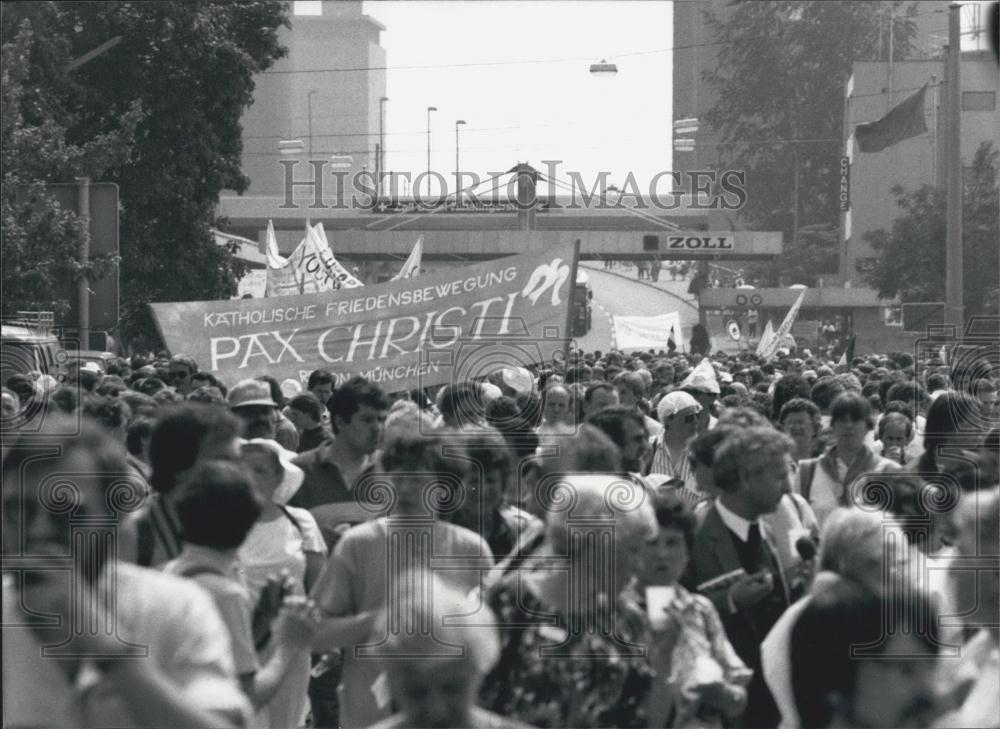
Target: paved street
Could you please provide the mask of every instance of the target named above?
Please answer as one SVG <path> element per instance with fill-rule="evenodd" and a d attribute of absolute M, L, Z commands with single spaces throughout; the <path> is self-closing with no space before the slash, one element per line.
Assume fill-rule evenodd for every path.
<path fill-rule="evenodd" d="M 685 342 L 690 335 L 691 328 L 697 321 L 697 311 L 694 304 L 694 299 L 687 294 L 688 281 L 671 282 L 668 270 L 662 271 L 660 282 L 637 281 L 635 268 L 615 268 L 610 272 L 605 270 L 602 263 L 584 262 L 579 265 L 590 278 L 594 296 L 592 302 L 593 306 L 592 329 L 586 336 L 578 340 L 578 344 L 586 351 L 607 350 L 613 343 L 610 317 L 614 315 L 652 316 L 676 311 L 680 314 Z"/>

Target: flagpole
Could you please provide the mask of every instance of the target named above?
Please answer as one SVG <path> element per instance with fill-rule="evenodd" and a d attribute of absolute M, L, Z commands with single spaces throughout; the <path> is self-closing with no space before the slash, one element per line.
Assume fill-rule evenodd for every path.
<path fill-rule="evenodd" d="M 581 243 L 581 239 L 576 239 L 573 248 L 573 259 L 570 267 L 569 290 L 565 327 L 564 362 L 568 367 L 570 346 L 572 339 L 573 310 L 574 300 L 576 293 L 576 282 Z"/>
<path fill-rule="evenodd" d="M 963 299 L 962 200 L 962 170 L 960 140 L 961 108 L 961 72 L 960 3 L 954 2 L 949 5 L 949 44 L 946 67 L 947 88 L 946 105 L 947 109 L 945 142 L 946 152 L 946 294 L 947 311 L 946 323 L 957 327 L 956 334 L 962 334 L 964 322 Z"/>

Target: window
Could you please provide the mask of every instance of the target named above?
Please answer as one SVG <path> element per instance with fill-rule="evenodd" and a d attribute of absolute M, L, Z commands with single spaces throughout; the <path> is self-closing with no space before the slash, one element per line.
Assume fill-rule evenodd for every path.
<path fill-rule="evenodd" d="M 992 91 L 964 91 L 962 94 L 962 111 L 989 111 L 996 109 L 996 94 Z"/>
<path fill-rule="evenodd" d="M 322 4 L 321 0 L 296 0 L 293 4 L 293 14 L 297 16 L 322 16 Z"/>
<path fill-rule="evenodd" d="M 883 319 L 884 326 L 901 327 L 903 323 L 901 306 L 882 307 Z"/>

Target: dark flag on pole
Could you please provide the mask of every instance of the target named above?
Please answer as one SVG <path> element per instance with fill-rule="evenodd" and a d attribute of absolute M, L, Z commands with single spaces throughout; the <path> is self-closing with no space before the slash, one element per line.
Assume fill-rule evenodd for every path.
<path fill-rule="evenodd" d="M 874 153 L 879 152 L 904 140 L 928 132 L 925 120 L 925 105 L 924 101 L 927 88 L 926 82 L 920 90 L 893 108 L 878 121 L 856 125 L 855 134 L 859 150 L 864 153 Z"/>
<path fill-rule="evenodd" d="M 855 355 L 856 334 L 851 334 L 848 341 L 847 347 L 840 360 L 837 365 L 845 365 L 850 367 Z"/>

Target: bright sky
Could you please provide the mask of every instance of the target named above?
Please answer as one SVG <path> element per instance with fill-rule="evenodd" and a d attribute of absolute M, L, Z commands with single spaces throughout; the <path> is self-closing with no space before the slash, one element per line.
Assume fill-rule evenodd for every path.
<path fill-rule="evenodd" d="M 385 25 L 381 43 L 387 54 L 386 169 L 419 172 L 427 168 L 427 106 L 438 107 L 431 115 L 431 167 L 453 180 L 455 165 L 455 121 L 462 118 L 468 123 L 460 131 L 461 167 L 485 177 L 488 171 L 507 170 L 520 160 L 541 168 L 542 159 L 564 160 L 559 171 L 578 170 L 589 185 L 600 170 L 610 171 L 609 182 L 620 184 L 630 169 L 642 188 L 659 171 L 670 169 L 672 7 L 668 1 L 525 2 L 364 2 L 364 12 Z M 589 65 L 604 58 L 617 64 L 618 76 L 602 79 L 589 74 Z M 399 66 L 484 63 L 497 64 L 466 67 L 406 69 Z"/>

